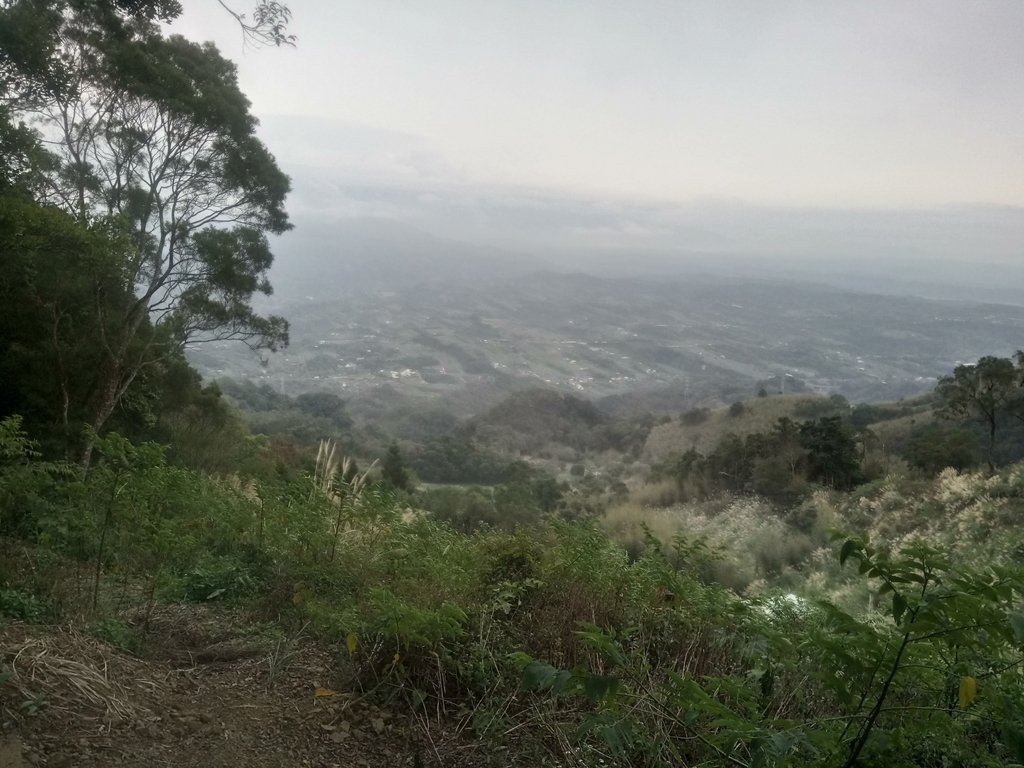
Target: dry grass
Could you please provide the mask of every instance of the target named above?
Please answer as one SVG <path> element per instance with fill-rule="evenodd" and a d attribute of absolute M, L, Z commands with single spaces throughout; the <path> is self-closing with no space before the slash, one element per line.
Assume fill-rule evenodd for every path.
<path fill-rule="evenodd" d="M 150 710 L 131 701 L 128 688 L 116 679 L 129 676 L 133 687 L 156 687 L 156 682 L 134 679 L 134 664 L 124 656 L 113 653 L 96 640 L 75 630 L 50 628 L 46 635 L 25 638 L 0 646 L 0 652 L 13 676 L 8 683 L 26 702 L 38 702 L 48 709 L 80 717 L 91 716 L 110 724 L 135 720 Z"/>
<path fill-rule="evenodd" d="M 708 575 L 723 585 L 742 592 L 750 585 L 778 575 L 784 569 L 800 562 L 814 550 L 816 535 L 809 535 L 792 528 L 780 519 L 768 503 L 752 497 L 733 497 L 723 496 L 700 504 L 684 503 L 662 508 L 651 507 L 629 502 L 610 508 L 602 519 L 602 525 L 611 537 L 635 554 L 643 550 L 647 531 L 664 546 L 669 546 L 677 533 L 705 540 L 720 552 L 721 560 L 709 565 Z"/>
<path fill-rule="evenodd" d="M 711 411 L 705 421 L 699 424 L 688 425 L 676 420 L 667 424 L 656 426 L 651 432 L 645 446 L 645 455 L 653 462 L 662 461 L 672 455 L 681 453 L 693 448 L 705 454 L 714 449 L 725 435 L 731 433 L 741 436 L 768 431 L 772 428 L 780 417 L 793 417 L 797 408 L 802 404 L 826 400 L 818 395 L 799 394 L 795 395 L 777 395 L 745 401 L 745 410 L 740 416 L 731 416 L 727 407 Z"/>
<path fill-rule="evenodd" d="M 634 490 L 630 495 L 630 501 L 640 508 L 662 508 L 671 506 L 680 500 L 680 492 L 677 482 L 670 477 L 653 483 L 645 483 Z"/>
<path fill-rule="evenodd" d="M 900 443 L 908 439 L 913 430 L 918 427 L 934 422 L 936 418 L 933 411 L 924 411 L 906 416 L 877 423 L 870 426 L 870 430 L 878 437 L 882 445 L 887 448 L 892 445 Z"/>

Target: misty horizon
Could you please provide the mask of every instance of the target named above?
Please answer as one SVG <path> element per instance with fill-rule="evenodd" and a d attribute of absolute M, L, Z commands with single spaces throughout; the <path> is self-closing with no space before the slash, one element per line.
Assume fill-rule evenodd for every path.
<path fill-rule="evenodd" d="M 431 251 L 441 239 L 473 259 L 508 259 L 535 268 L 613 272 L 617 259 L 645 272 L 711 271 L 817 279 L 851 275 L 862 289 L 892 290 L 920 271 L 918 283 L 999 291 L 992 300 L 1007 301 L 1024 282 L 1024 96 L 1017 73 L 1024 71 L 1024 5 L 994 0 L 972 8 L 954 2 L 903 2 L 860 6 L 804 3 L 591 4 L 483 6 L 452 1 L 421 8 L 309 1 L 293 8 L 297 48 L 260 49 L 247 46 L 222 10 L 192 0 L 170 31 L 213 41 L 237 64 L 265 140 L 293 180 L 289 206 L 298 228 L 276 242 L 275 282 L 287 288 L 293 271 L 349 269 L 366 249 L 368 229 L 391 227 L 398 252 Z M 386 247 L 373 256 L 393 258 Z"/>

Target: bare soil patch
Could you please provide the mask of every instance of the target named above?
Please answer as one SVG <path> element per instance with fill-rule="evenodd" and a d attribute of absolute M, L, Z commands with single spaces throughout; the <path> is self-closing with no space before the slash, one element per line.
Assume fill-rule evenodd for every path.
<path fill-rule="evenodd" d="M 106 768 L 111 765 L 138 768 L 237 768 L 244 765 L 265 768 L 348 768 L 364 766 L 456 766 L 508 764 L 461 737 L 444 738 L 442 734 L 456 730 L 440 722 L 426 728 L 406 711 L 378 706 L 342 684 L 343 676 L 334 654 L 310 639 L 290 645 L 286 662 L 273 666 L 272 657 L 281 647 L 238 634 L 238 616 L 203 606 L 186 605 L 161 607 L 150 619 L 144 657 L 138 657 L 111 646 L 74 627 L 39 626 L 12 622 L 0 625 L 0 661 L 14 676 L 0 687 L 0 768 Z"/>

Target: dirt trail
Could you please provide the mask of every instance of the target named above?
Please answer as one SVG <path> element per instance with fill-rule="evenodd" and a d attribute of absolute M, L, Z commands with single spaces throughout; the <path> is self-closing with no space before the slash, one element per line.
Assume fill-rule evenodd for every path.
<path fill-rule="evenodd" d="M 481 765 L 487 760 L 472 749 L 452 745 L 439 751 L 407 715 L 383 710 L 360 699 L 354 692 L 341 690 L 331 655 L 309 640 L 288 648 L 289 656 L 269 682 L 271 648 L 260 647 L 215 631 L 217 621 L 195 607 L 178 607 L 157 618 L 145 659 L 132 656 L 71 628 L 40 627 L 16 623 L 0 624 L 0 659 L 15 675 L 0 688 L 0 768 L 95 768 L 115 766 L 138 768 L 221 768 L 247 766 L 266 768 L 341 768 L 391 766 Z"/>

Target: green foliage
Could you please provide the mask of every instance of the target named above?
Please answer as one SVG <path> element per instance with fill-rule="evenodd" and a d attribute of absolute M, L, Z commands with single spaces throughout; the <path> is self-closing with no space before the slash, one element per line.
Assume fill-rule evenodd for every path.
<path fill-rule="evenodd" d="M 371 618 L 366 628 L 369 632 L 386 637 L 390 643 L 394 643 L 395 653 L 398 658 L 415 646 L 436 647 L 445 641 L 457 639 L 464 633 L 468 618 L 465 612 L 458 607 L 445 603 L 428 610 L 418 608 L 404 601 L 386 589 L 375 589 L 370 592 L 368 611 Z"/>
<path fill-rule="evenodd" d="M 679 418 L 681 423 L 691 426 L 702 424 L 710 417 L 710 411 L 706 408 L 694 408 L 681 414 Z"/>
<path fill-rule="evenodd" d="M 254 572 L 253 566 L 237 558 L 222 557 L 202 560 L 180 576 L 176 584 L 176 589 L 180 589 L 183 598 L 191 601 L 202 602 L 236 599 L 251 596 L 258 585 L 258 577 Z"/>
<path fill-rule="evenodd" d="M 761 614 L 735 606 L 730 612 L 732 637 L 726 654 L 714 667 L 699 672 L 650 653 L 642 626 L 618 632 L 589 625 L 578 633 L 595 652 L 588 665 L 566 669 L 517 654 L 525 688 L 564 698 L 583 698 L 591 703 L 575 726 L 580 740 L 599 739 L 617 764 L 670 764 L 807 766 L 918 765 L 927 744 L 929 764 L 1001 765 L 1016 752 L 1021 721 L 1011 718 L 1022 691 L 1016 668 L 1021 663 L 1018 603 L 1024 583 L 1020 569 L 997 567 L 979 571 L 954 565 L 937 550 L 918 545 L 891 558 L 859 540 L 847 539 L 840 550 L 840 561 L 852 560 L 888 602 L 888 621 L 872 616 L 857 618 L 823 602 L 814 611 L 788 612 L 783 633 L 777 606 Z M 692 603 L 674 610 L 694 621 L 707 609 Z"/>
<path fill-rule="evenodd" d="M 301 463 L 296 456 L 304 448 L 316 447 L 320 440 L 328 438 L 352 451 L 355 442 L 351 433 L 351 420 L 345 409 L 344 401 L 333 396 L 321 397 L 319 392 L 293 398 L 280 394 L 266 384 L 258 385 L 248 381 L 222 379 L 215 383 L 228 399 L 241 410 L 242 417 L 250 430 L 254 433 L 268 436 L 279 451 L 288 451 L 289 457 L 280 456 L 284 463 L 293 464 Z"/>
<path fill-rule="evenodd" d="M 474 420 L 476 435 L 483 443 L 500 447 L 509 453 L 520 451 L 530 452 L 548 443 L 559 443 L 584 451 L 592 442 L 594 428 L 608 423 L 608 418 L 591 403 L 572 395 L 545 389 L 530 389 L 513 394 Z"/>
<path fill-rule="evenodd" d="M 55 618 L 55 612 L 54 607 L 49 601 L 21 588 L 13 587 L 2 587 L 0 591 L 0 614 L 12 618 L 31 623 L 41 623 Z"/>
<path fill-rule="evenodd" d="M 30 440 L 22 427 L 22 418 L 16 414 L 0 420 L 0 466 L 16 463 L 21 463 L 38 456 L 34 441 Z"/>
<path fill-rule="evenodd" d="M 93 623 L 90 627 L 91 633 L 97 638 L 119 649 L 133 653 L 139 652 L 143 645 L 141 637 L 136 629 L 121 620 L 112 618 L 104 618 Z"/>
<path fill-rule="evenodd" d="M 69 214 L 22 200 L 0 197 L 0 249 L 6 256 L 0 287 L 0 405 L 4 413 L 22 412 L 37 433 L 44 424 L 54 433 L 43 433 L 48 440 L 67 440 L 87 417 L 90 394 L 95 387 L 104 356 L 99 344 L 111 328 L 96 311 L 96 294 L 103 296 L 110 306 L 130 301 L 130 286 L 126 286 L 119 259 L 124 254 L 124 242 L 103 225 L 87 226 L 75 221 Z"/>
<path fill-rule="evenodd" d="M 118 411 L 139 411 L 139 424 L 155 420 L 144 404 L 166 361 L 179 354 L 188 340 L 236 339 L 269 350 L 287 342 L 287 324 L 282 318 L 259 316 L 252 308 L 252 296 L 271 293 L 267 275 L 272 259 L 266 234 L 280 234 L 290 227 L 283 205 L 290 183 L 260 140 L 234 67 L 210 44 L 197 45 L 179 36 L 165 37 L 156 20 L 172 20 L 182 10 L 176 2 L 118 3 L 67 3 L 60 0 L 15 0 L 3 6 L 4 33 L 0 35 L 0 81 L 5 101 L 0 142 L 15 154 L 0 170 L 0 232 L 0 248 L 7 259 L 0 295 L 0 338 L 4 339 L 0 413 L 20 412 L 35 426 L 53 427 L 52 439 L 66 452 L 77 451 L 84 466 L 89 465 L 93 443 Z M 261 2 L 255 26 L 280 43 L 288 14 L 285 5 Z M 44 155 L 28 123 L 48 137 Z"/>
<path fill-rule="evenodd" d="M 311 472 L 257 477 L 209 474 L 174 460 L 173 450 L 113 433 L 95 437 L 96 458 L 89 470 L 41 459 L 19 418 L 0 420 L 0 530 L 26 565 L 5 563 L 0 610 L 25 621 L 45 621 L 86 614 L 94 635 L 128 651 L 140 649 L 144 633 L 122 617 L 148 614 L 156 600 L 224 601 L 250 608 L 282 638 L 306 635 L 335 645 L 352 679 L 369 697 L 397 690 L 414 708 L 460 717 L 504 750 L 511 735 L 535 729 L 542 750 L 574 746 L 565 759 L 612 766 L 998 766 L 1020 760 L 1024 626 L 1024 538 L 1018 533 L 1024 464 L 996 473 L 890 474 L 859 486 L 859 436 L 838 417 L 823 416 L 801 424 L 781 419 L 769 432 L 728 437 L 709 455 L 687 453 L 675 469 L 693 487 L 726 476 L 740 493 L 657 512 L 622 504 L 603 519 L 562 520 L 566 487 L 523 462 L 506 464 L 504 482 L 485 488 L 426 488 L 407 496 L 386 491 L 325 441 Z M 310 419 L 335 421 L 344 414 L 336 399 L 317 397 L 301 401 Z M 604 531 L 616 525 L 613 512 L 635 527 L 629 553 Z M 838 558 L 824 548 L 824 528 L 854 529 L 858 536 L 837 536 Z M 287 664 L 292 646 L 281 640 L 270 662 L 271 679 Z M 200 392 L 188 406 L 217 415 L 218 394 Z M 280 405 L 272 391 L 253 390 L 272 409 Z M 153 413 L 171 396 L 154 398 Z"/>
<path fill-rule="evenodd" d="M 846 398 L 838 394 L 834 394 L 826 398 L 805 399 L 797 403 L 794 409 L 794 416 L 801 419 L 818 419 L 838 416 L 843 417 L 849 415 L 850 405 Z"/>
<path fill-rule="evenodd" d="M 335 429 L 346 430 L 352 426 L 352 421 L 345 411 L 345 405 L 343 400 L 335 394 L 323 392 L 304 393 L 295 398 L 295 406 L 302 412 L 310 416 L 328 420 Z"/>
<path fill-rule="evenodd" d="M 958 365 L 952 375 L 941 379 L 936 388 L 936 394 L 940 403 L 940 413 L 948 418 L 957 419 L 977 419 L 984 427 L 987 434 L 987 459 L 990 471 L 994 470 L 997 432 L 1006 415 L 1019 410 L 1022 402 L 1020 362 L 1024 362 L 1024 356 L 1018 355 L 1018 366 L 1012 360 L 989 356 L 981 358 L 975 365 Z"/>
<path fill-rule="evenodd" d="M 23 430 L 20 415 L 0 419 L 0 514 L 0 535 L 32 535 L 38 525 L 51 511 L 55 486 L 59 478 L 74 477 L 74 469 L 65 465 L 40 461 L 35 441 L 31 440 Z"/>
<path fill-rule="evenodd" d="M 945 424 L 930 424 L 914 431 L 904 452 L 906 460 L 912 465 L 932 474 L 937 474 L 947 467 L 962 471 L 974 467 L 977 463 L 978 439 L 970 430 Z"/>
<path fill-rule="evenodd" d="M 857 440 L 852 428 L 839 417 L 824 417 L 819 419 L 802 424 L 799 429 L 801 446 L 808 451 L 808 479 L 812 482 L 819 482 L 837 489 L 849 489 L 861 481 L 860 467 L 861 463 Z"/>
<path fill-rule="evenodd" d="M 508 480 L 511 472 L 510 461 L 490 451 L 480 449 L 465 437 L 458 435 L 443 435 L 429 440 L 410 452 L 409 465 L 424 482 L 439 483 L 497 484 Z"/>
<path fill-rule="evenodd" d="M 381 465 L 381 477 L 383 482 L 392 489 L 403 491 L 412 491 L 412 480 L 404 464 L 400 450 L 396 443 L 392 443 L 389 447 Z"/>
<path fill-rule="evenodd" d="M 849 419 L 852 426 L 857 429 L 862 429 L 878 422 L 899 419 L 926 411 L 930 403 L 930 396 L 926 396 L 911 402 L 904 402 L 885 404 L 858 403 L 850 410 Z"/>
<path fill-rule="evenodd" d="M 416 498 L 417 506 L 429 512 L 435 519 L 446 522 L 456 529 L 468 533 L 483 525 L 501 526 L 502 519 L 497 510 L 493 495 L 489 490 L 474 487 L 464 488 L 448 486 L 442 487 L 421 489 Z"/>

